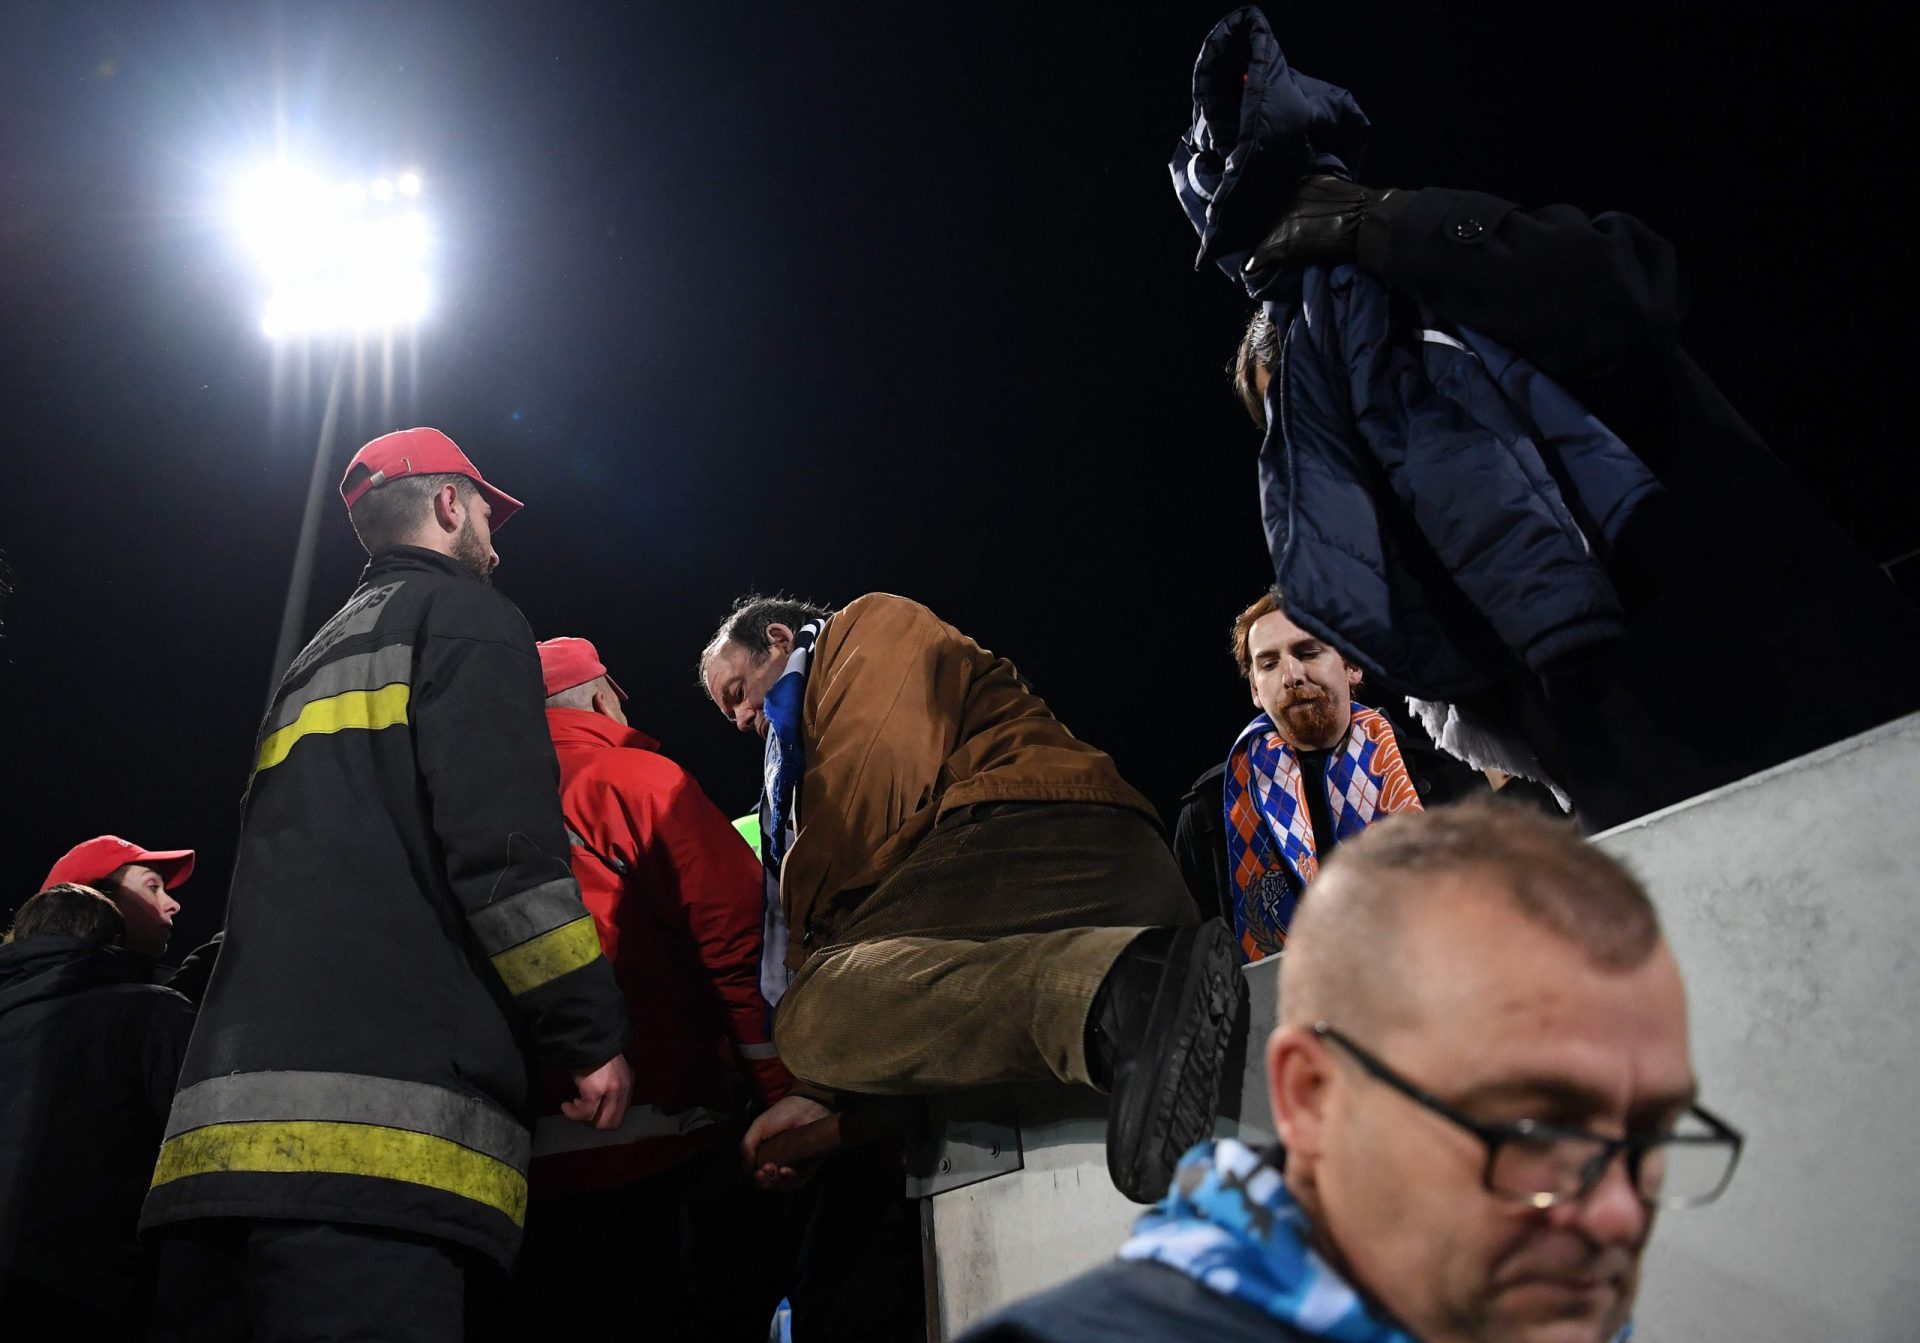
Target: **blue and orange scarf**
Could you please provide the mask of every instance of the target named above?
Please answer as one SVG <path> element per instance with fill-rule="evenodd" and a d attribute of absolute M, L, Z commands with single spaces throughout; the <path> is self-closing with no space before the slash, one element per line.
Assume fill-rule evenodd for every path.
<path fill-rule="evenodd" d="M 1263 712 L 1237 737 L 1228 759 L 1223 788 L 1229 873 L 1234 887 L 1234 921 L 1246 958 L 1255 962 L 1282 949 L 1299 894 L 1317 874 L 1319 863 L 1301 767 L 1295 753 L 1280 737 L 1271 718 Z M 1422 808 L 1386 716 L 1354 702 L 1348 734 L 1326 768 L 1326 788 L 1337 839 L 1346 840 L 1383 815 Z"/>

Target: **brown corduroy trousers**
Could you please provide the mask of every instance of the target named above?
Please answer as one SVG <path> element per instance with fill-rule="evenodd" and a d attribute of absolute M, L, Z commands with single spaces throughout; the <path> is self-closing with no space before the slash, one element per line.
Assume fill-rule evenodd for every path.
<path fill-rule="evenodd" d="M 1193 923 L 1198 913 L 1159 830 L 1146 818 L 1124 808 L 1060 803 L 996 803 L 961 810 L 943 819 L 907 860 L 836 923 L 829 944 L 807 959 L 778 1007 L 774 1032 L 782 1058 L 795 1075 L 820 1088 L 866 1094 L 916 1094 L 1028 1079 L 1089 1083 L 1083 1040 L 1092 999 L 1122 950 L 1146 927 Z"/>

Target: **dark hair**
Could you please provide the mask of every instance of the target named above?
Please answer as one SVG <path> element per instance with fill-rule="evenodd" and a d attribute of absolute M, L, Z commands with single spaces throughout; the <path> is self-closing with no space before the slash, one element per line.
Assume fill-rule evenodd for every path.
<path fill-rule="evenodd" d="M 20 907 L 8 937 L 9 942 L 38 935 L 61 935 L 81 938 L 91 947 L 105 946 L 123 937 L 125 926 L 124 916 L 111 899 L 92 887 L 75 883 L 62 883 L 34 895 Z"/>
<path fill-rule="evenodd" d="M 1270 374 L 1279 361 L 1279 332 L 1263 306 L 1252 314 L 1237 349 L 1231 368 L 1233 385 L 1244 407 L 1256 425 L 1264 430 L 1267 426 L 1267 414 L 1264 398 L 1256 385 L 1255 374 L 1257 370 L 1265 370 Z"/>
<path fill-rule="evenodd" d="M 713 657 L 728 643 L 736 643 L 748 651 L 756 665 L 765 660 L 770 651 L 769 628 L 776 623 L 797 631 L 806 623 L 832 615 L 831 608 L 784 596 L 770 597 L 755 593 L 740 597 L 700 655 L 697 672 L 702 688 L 706 689 L 707 669 Z"/>
<path fill-rule="evenodd" d="M 405 543 L 423 523 L 427 503 L 440 488 L 451 483 L 458 487 L 460 500 L 467 502 L 478 493 L 471 479 L 459 473 L 435 473 L 400 477 L 366 491 L 349 509 L 350 519 L 363 547 L 371 556 Z"/>

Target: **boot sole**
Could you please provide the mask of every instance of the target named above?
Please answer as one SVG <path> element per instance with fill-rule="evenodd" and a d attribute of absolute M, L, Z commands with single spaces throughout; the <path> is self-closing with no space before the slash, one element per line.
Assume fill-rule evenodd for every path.
<path fill-rule="evenodd" d="M 1147 1040 L 1165 1040 L 1165 1047 L 1150 1059 L 1141 1059 L 1124 1086 L 1115 1091 L 1108 1126 L 1108 1166 L 1115 1188 L 1135 1203 L 1153 1203 L 1165 1196 L 1179 1158 L 1194 1145 L 1211 1136 L 1218 1111 L 1222 1068 L 1234 1028 L 1246 1013 L 1247 991 L 1232 935 L 1221 921 L 1213 920 L 1192 929 L 1183 929 L 1170 952 L 1168 970 L 1157 992 L 1146 1031 Z"/>

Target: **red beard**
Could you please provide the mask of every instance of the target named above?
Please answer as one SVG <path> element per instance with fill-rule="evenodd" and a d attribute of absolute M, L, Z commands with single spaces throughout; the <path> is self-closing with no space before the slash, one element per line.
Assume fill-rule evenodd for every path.
<path fill-rule="evenodd" d="M 1288 732 L 1303 749 L 1324 749 L 1336 743 L 1345 725 L 1338 721 L 1332 702 L 1324 694 L 1294 695 L 1281 707 L 1281 716 Z"/>

